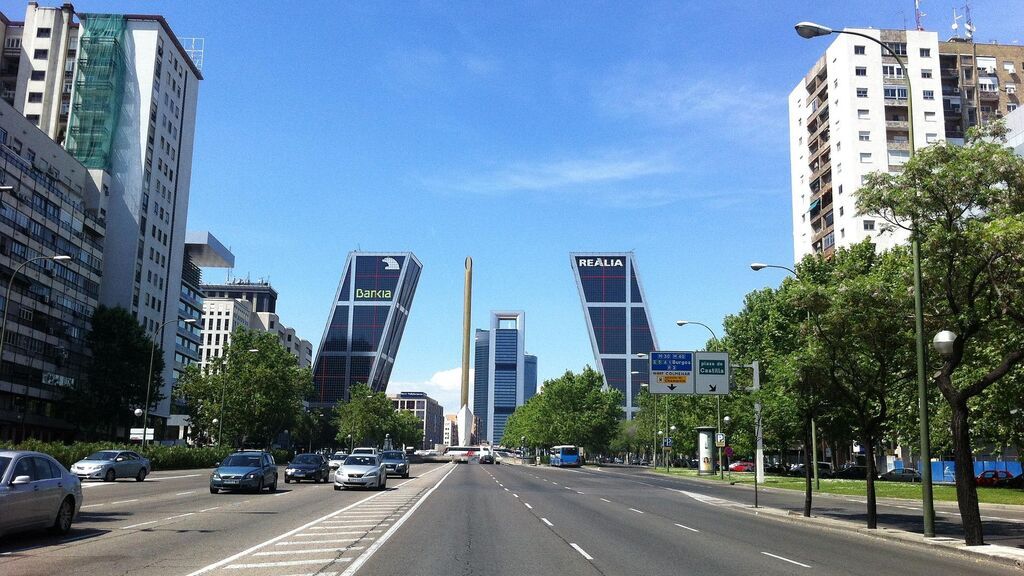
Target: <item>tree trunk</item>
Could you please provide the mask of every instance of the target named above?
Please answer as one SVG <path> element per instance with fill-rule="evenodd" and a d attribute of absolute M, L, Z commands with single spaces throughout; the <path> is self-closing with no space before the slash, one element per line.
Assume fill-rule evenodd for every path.
<path fill-rule="evenodd" d="M 874 463 L 875 453 L 874 447 L 875 439 L 872 434 L 866 434 L 864 439 L 866 450 L 866 487 L 867 509 L 867 528 L 872 529 L 877 529 L 877 512 L 875 482 L 875 467 Z"/>
<path fill-rule="evenodd" d="M 983 530 L 980 514 L 977 490 L 973 473 L 974 468 L 972 454 L 970 448 L 969 421 L 969 411 L 965 400 L 954 403 L 951 421 L 951 428 L 954 452 L 956 491 L 962 526 L 964 531 L 965 543 L 969 546 L 984 545 Z"/>
<path fill-rule="evenodd" d="M 810 517 L 812 504 L 812 466 L 817 464 L 811 462 L 811 449 L 812 444 L 810 430 L 810 424 L 811 420 L 809 416 L 805 423 L 804 455 L 805 497 L 803 516 Z"/>

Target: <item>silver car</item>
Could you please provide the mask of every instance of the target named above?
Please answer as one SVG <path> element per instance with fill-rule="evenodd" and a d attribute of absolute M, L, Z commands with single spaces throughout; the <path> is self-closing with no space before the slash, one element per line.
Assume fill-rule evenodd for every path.
<path fill-rule="evenodd" d="M 0 535 L 16 531 L 46 528 L 57 534 L 65 534 L 70 530 L 72 522 L 80 509 L 83 496 L 80 480 L 49 455 L 28 451 L 0 451 Z"/>
<path fill-rule="evenodd" d="M 347 457 L 335 473 L 335 479 L 334 490 L 341 490 L 346 487 L 373 487 L 380 491 L 386 489 L 387 473 L 383 461 L 378 454 L 354 454 Z"/>
<path fill-rule="evenodd" d="M 348 456 L 347 452 L 339 451 L 333 454 L 329 459 L 329 466 L 332 471 L 337 470 Z"/>
<path fill-rule="evenodd" d="M 94 453 L 72 465 L 71 472 L 81 479 L 100 479 L 110 482 L 120 478 L 133 478 L 138 482 L 144 481 L 149 472 L 152 468 L 150 460 L 133 451 L 121 450 L 102 450 Z"/>

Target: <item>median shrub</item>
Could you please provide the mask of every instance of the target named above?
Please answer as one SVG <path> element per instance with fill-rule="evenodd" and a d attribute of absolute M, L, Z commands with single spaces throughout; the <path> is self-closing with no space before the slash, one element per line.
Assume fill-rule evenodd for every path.
<path fill-rule="evenodd" d="M 133 450 L 150 459 L 154 470 L 192 469 L 211 468 L 236 449 L 229 447 L 216 447 L 165 446 L 158 444 L 147 445 L 144 451 L 140 445 L 119 443 L 99 442 L 87 443 L 83 442 L 68 444 L 56 442 L 44 442 L 31 439 L 13 446 L 2 446 L 0 449 L 27 450 L 37 451 L 51 455 L 67 468 L 92 453 L 101 450 Z M 282 465 L 291 460 L 292 453 L 287 450 L 275 449 L 271 451 L 277 463 Z"/>

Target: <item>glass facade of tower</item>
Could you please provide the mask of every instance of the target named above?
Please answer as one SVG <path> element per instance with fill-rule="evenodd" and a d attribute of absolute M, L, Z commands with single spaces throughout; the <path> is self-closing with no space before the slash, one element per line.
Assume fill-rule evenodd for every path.
<path fill-rule="evenodd" d="M 314 394 L 309 400 L 312 405 L 331 406 L 340 400 L 348 400 L 350 387 L 359 383 L 368 384 L 376 393 L 386 390 L 422 268 L 420 261 L 411 253 L 374 253 L 352 252 L 348 256 L 314 364 Z"/>
<path fill-rule="evenodd" d="M 474 416 L 480 420 L 482 438 L 494 445 L 501 443 L 508 420 L 512 413 L 536 393 L 537 383 L 536 356 L 525 354 L 525 313 L 521 311 L 491 312 L 490 330 L 477 330 L 475 344 L 475 363 L 473 409 Z"/>
<path fill-rule="evenodd" d="M 636 410 L 634 402 L 648 373 L 648 358 L 637 358 L 636 354 L 648 354 L 658 346 L 649 319 L 649 315 L 633 252 L 618 253 L 571 253 L 571 265 L 579 293 L 597 367 L 604 377 L 606 386 L 619 390 L 624 396 L 623 411 L 630 420 Z"/>

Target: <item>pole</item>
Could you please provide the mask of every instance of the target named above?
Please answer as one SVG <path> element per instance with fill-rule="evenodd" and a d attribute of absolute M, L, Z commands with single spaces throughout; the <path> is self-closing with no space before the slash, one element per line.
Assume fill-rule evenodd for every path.
<path fill-rule="evenodd" d="M 716 408 L 718 424 L 717 423 L 716 438 L 716 445 L 718 442 L 718 434 L 721 434 L 722 427 L 720 405 L 720 396 L 716 395 Z M 722 453 L 723 451 L 722 447 L 718 447 L 718 465 L 720 473 L 720 479 L 724 480 L 724 469 L 722 465 L 722 461 L 723 457 Z"/>
<path fill-rule="evenodd" d="M 755 488 L 757 482 L 764 483 L 765 479 L 763 441 L 762 414 L 761 412 L 762 408 L 759 397 L 757 397 L 754 404 L 755 418 L 755 439 L 756 443 L 755 460 Z M 753 387 L 756 395 L 760 388 L 759 367 L 759 361 L 754 360 L 751 364 L 753 371 Z"/>
<path fill-rule="evenodd" d="M 654 448 L 652 456 L 653 460 L 652 464 L 655 470 L 657 469 L 657 463 L 659 447 L 658 448 L 657 427 L 658 423 L 657 412 L 657 396 L 652 393 L 652 397 L 654 406 L 654 425 L 652 431 L 652 435 L 654 439 Z"/>
<path fill-rule="evenodd" d="M 816 489 L 820 491 L 820 482 L 817 463 L 818 461 L 818 456 L 816 434 L 816 427 L 814 419 L 812 417 L 811 423 L 812 465 L 812 471 L 815 483 Z"/>
<path fill-rule="evenodd" d="M 472 306 L 472 283 L 473 263 L 471 257 L 467 257 L 465 261 L 464 304 L 463 341 L 461 383 L 461 402 L 462 406 L 467 406 L 469 399 L 469 377 L 471 310 Z M 469 429 L 467 422 L 467 430 Z"/>

